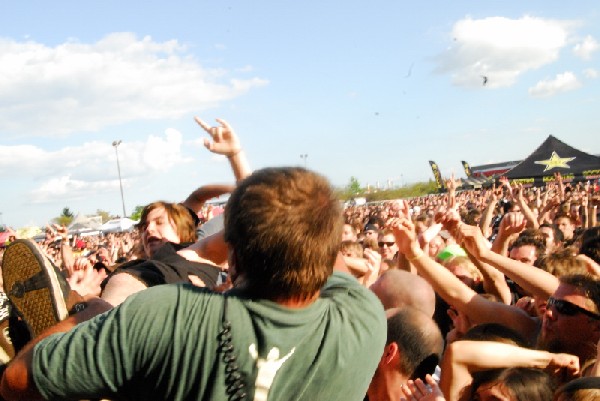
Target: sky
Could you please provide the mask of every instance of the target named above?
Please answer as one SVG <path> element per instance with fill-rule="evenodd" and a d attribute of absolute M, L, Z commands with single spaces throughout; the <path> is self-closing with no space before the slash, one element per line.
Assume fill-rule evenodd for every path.
<path fill-rule="evenodd" d="M 329 1 L 122 1 L 0 1 L 0 222 L 15 228 L 48 223 L 65 208 L 90 216 L 100 209 L 122 216 L 116 153 L 118 149 L 126 213 L 155 200 L 181 201 L 199 185 L 234 182 L 226 159 L 212 154 L 201 145 L 206 133 L 194 122 L 194 115 L 214 124 L 217 117 L 229 122 L 239 136 L 252 167 L 304 165 L 325 175 L 336 186 L 345 187 L 353 175 L 364 186 L 397 186 L 433 179 L 428 160 L 436 161 L 443 175 L 462 177 L 461 159 L 475 165 L 524 159 L 550 134 L 587 153 L 600 154 L 600 77 L 600 1 L 464 1 L 333 0 Z"/>

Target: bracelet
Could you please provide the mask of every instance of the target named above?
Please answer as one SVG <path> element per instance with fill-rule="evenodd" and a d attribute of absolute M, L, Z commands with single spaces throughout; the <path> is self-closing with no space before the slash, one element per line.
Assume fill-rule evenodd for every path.
<path fill-rule="evenodd" d="M 423 251 L 420 251 L 417 256 L 416 256 L 412 258 L 408 258 L 407 256 L 407 260 L 410 262 L 416 261 L 418 259 L 426 255 L 425 254 Z"/>
<path fill-rule="evenodd" d="M 230 155 L 225 156 L 230 159 L 235 156 L 239 154 L 241 151 L 242 153 L 242 149 L 239 149 L 238 151 Z"/>

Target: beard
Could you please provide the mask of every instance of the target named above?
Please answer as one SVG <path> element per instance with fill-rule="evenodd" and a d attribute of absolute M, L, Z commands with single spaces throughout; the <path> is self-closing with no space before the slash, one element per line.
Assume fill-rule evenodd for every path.
<path fill-rule="evenodd" d="M 557 353 L 564 352 L 561 342 L 557 339 L 553 338 L 548 338 L 544 336 L 542 330 L 538 336 L 537 345 L 537 349 L 544 350 L 553 353 Z"/>

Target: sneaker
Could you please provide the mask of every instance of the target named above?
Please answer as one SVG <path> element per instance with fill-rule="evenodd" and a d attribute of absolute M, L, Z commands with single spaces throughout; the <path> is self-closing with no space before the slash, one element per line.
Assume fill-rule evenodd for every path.
<path fill-rule="evenodd" d="M 65 319 L 68 315 L 65 296 L 68 295 L 68 284 L 62 275 L 49 259 L 44 256 L 42 252 L 32 240 L 16 240 L 7 247 L 4 256 L 2 266 L 2 271 L 4 282 L 4 288 L 8 297 L 17 313 L 25 323 L 33 339 L 48 328 Z"/>

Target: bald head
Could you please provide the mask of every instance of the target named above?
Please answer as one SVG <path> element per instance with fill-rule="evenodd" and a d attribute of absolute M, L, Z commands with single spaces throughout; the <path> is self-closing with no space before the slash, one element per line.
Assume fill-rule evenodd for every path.
<path fill-rule="evenodd" d="M 417 309 L 421 311 L 429 317 L 433 316 L 435 308 L 435 292 L 428 282 L 418 275 L 401 270 L 394 269 L 384 272 L 375 283 L 372 284 L 370 288 L 380 300 L 386 310 L 388 309 L 409 306 Z"/>

